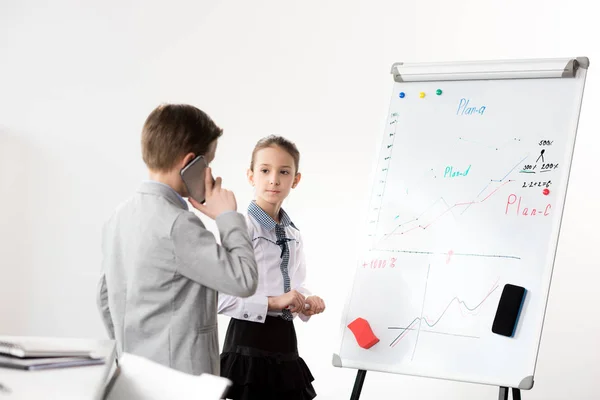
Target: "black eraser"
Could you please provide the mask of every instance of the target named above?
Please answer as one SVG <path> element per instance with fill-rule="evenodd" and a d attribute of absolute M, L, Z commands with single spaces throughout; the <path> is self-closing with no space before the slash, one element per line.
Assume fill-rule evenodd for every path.
<path fill-rule="evenodd" d="M 526 289 L 520 286 L 510 284 L 506 284 L 501 295 L 492 327 L 492 332 L 501 335 L 513 338 L 516 328 L 523 305 L 526 293 Z"/>

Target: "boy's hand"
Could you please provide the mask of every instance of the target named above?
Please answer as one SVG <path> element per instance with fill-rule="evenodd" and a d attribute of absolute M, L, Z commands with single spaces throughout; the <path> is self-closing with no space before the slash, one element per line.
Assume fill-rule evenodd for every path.
<path fill-rule="evenodd" d="M 288 308 L 292 312 L 299 312 L 304 309 L 305 301 L 305 297 L 299 292 L 295 290 L 290 290 L 290 291 L 282 295 L 268 298 L 268 309 L 278 311 Z"/>
<path fill-rule="evenodd" d="M 205 204 L 201 204 L 196 201 L 190 196 L 188 199 L 194 208 L 201 212 L 212 219 L 227 211 L 237 211 L 237 205 L 235 196 L 232 192 L 221 187 L 222 181 L 221 176 L 213 179 L 211 167 L 207 167 L 205 171 Z"/>
<path fill-rule="evenodd" d="M 310 296 L 305 299 L 305 301 L 309 307 L 309 308 L 302 310 L 302 313 L 307 316 L 311 316 L 313 315 L 322 313 L 325 309 L 325 303 L 320 297 L 316 296 Z"/>

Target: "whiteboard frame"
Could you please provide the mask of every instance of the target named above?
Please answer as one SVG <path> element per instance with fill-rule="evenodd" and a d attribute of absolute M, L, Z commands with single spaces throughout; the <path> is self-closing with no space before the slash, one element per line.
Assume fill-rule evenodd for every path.
<path fill-rule="evenodd" d="M 589 57 L 536 59 L 454 62 L 415 63 L 395 62 L 390 69 L 394 82 L 419 82 L 516 79 L 566 78 L 582 80 L 581 89 L 576 100 L 577 114 L 572 132 L 566 133 L 572 136 L 571 144 L 571 151 L 567 154 L 569 167 L 566 171 L 564 196 L 561 200 L 562 205 L 555 230 L 552 234 L 551 240 L 555 245 L 551 247 L 553 253 L 551 265 L 548 272 L 548 281 L 544 286 L 545 290 L 543 300 L 544 304 L 539 329 L 539 334 L 532 375 L 523 378 L 517 388 L 530 391 L 534 384 L 534 378 L 541 342 L 557 252 L 560 241 L 560 234 L 566 202 L 578 127 L 579 123 L 589 61 Z M 345 365 L 339 355 L 341 348 L 346 327 L 345 320 L 351 302 L 353 290 L 349 290 L 346 296 L 337 340 L 335 345 L 338 352 L 334 352 L 332 358 L 333 367 L 369 370 L 351 362 Z M 398 375 L 417 376 L 424 378 L 446 380 L 497 386 L 496 383 L 465 381 L 448 378 L 402 373 L 383 367 L 372 371 L 393 373 Z M 353 288 L 358 270 L 355 265 L 352 281 Z"/>
<path fill-rule="evenodd" d="M 395 82 L 441 81 L 472 80 L 524 79 L 545 78 L 572 78 L 576 76 L 577 70 L 581 68 L 585 69 L 589 68 L 589 60 L 586 56 L 576 58 L 538 59 L 494 61 L 479 61 L 456 63 L 407 63 L 399 62 L 392 65 L 391 71 Z"/>

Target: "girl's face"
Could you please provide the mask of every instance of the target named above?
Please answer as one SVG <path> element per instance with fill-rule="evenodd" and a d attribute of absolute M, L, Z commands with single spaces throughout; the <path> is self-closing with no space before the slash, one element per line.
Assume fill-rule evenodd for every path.
<path fill-rule="evenodd" d="M 256 189 L 256 197 L 268 203 L 275 205 L 281 205 L 284 199 L 288 196 L 291 189 L 296 187 L 300 180 L 301 174 L 296 172 L 296 168 L 293 157 L 286 151 L 278 146 L 274 145 L 263 149 L 256 152 L 254 162 L 254 170 L 248 170 L 248 178 L 250 182 Z"/>

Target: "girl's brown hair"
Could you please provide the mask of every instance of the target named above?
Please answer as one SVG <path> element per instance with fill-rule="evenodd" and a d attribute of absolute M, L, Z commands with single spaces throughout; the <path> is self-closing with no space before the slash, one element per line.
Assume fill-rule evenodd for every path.
<path fill-rule="evenodd" d="M 254 171 L 255 156 L 258 151 L 268 147 L 277 146 L 281 148 L 287 152 L 291 155 L 294 161 L 295 165 L 295 173 L 298 173 L 299 169 L 300 154 L 295 144 L 292 142 L 280 136 L 271 135 L 266 137 L 259 140 L 255 146 L 253 151 L 250 165 L 250 169 Z"/>

